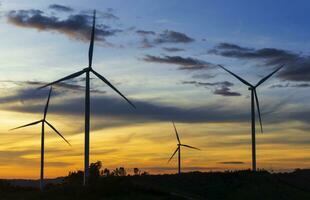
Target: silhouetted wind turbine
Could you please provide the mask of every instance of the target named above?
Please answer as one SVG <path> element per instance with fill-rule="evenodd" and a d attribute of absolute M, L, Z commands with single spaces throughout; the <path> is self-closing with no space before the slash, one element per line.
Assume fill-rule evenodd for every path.
<path fill-rule="evenodd" d="M 195 147 L 184 144 L 181 143 L 177 130 L 175 126 L 174 122 L 172 122 L 173 124 L 176 135 L 177 140 L 178 142 L 176 150 L 174 152 L 168 161 L 169 163 L 170 161 L 174 156 L 178 151 L 178 174 L 182 173 L 181 172 L 181 146 L 193 149 L 200 150 L 200 149 Z"/>
<path fill-rule="evenodd" d="M 47 112 L 48 110 L 49 102 L 52 90 L 52 88 L 51 86 L 49 93 L 46 105 L 44 111 L 43 119 L 21 126 L 11 129 L 12 130 L 13 130 L 26 127 L 29 126 L 35 125 L 39 123 L 41 123 L 42 127 L 41 132 L 41 161 L 40 178 L 40 189 L 43 190 L 44 184 L 44 127 L 45 123 L 52 129 L 67 143 L 71 146 L 71 145 L 56 128 L 49 123 L 46 119 Z"/>
<path fill-rule="evenodd" d="M 77 77 L 85 73 L 86 75 L 86 80 L 85 78 L 86 83 L 85 90 L 85 130 L 84 159 L 84 185 L 88 184 L 87 183 L 88 178 L 89 174 L 89 143 L 90 121 L 90 73 L 92 73 L 100 79 L 126 100 L 129 104 L 135 108 L 134 104 L 132 103 L 118 90 L 104 77 L 95 71 L 92 67 L 92 61 L 94 45 L 95 33 L 95 26 L 96 12 L 94 9 L 93 19 L 93 23 L 91 35 L 90 45 L 89 47 L 88 58 L 89 64 L 88 62 L 88 67 L 82 70 L 67 76 L 51 83 L 45 85 L 39 88 L 43 88 L 57 83 Z"/>
<path fill-rule="evenodd" d="M 251 122 L 252 136 L 251 134 L 252 140 L 252 170 L 255 171 L 256 171 L 256 150 L 255 131 L 256 131 L 255 126 L 255 101 L 256 103 L 256 104 L 259 120 L 261 131 L 263 134 L 263 129 L 261 115 L 259 103 L 257 94 L 256 89 L 259 86 L 268 79 L 274 74 L 280 70 L 284 65 L 281 66 L 265 77 L 260 80 L 256 85 L 253 85 L 248 82 L 235 74 L 227 69 L 221 65 L 217 65 L 232 75 L 240 81 L 249 87 L 248 89 L 251 91 Z"/>

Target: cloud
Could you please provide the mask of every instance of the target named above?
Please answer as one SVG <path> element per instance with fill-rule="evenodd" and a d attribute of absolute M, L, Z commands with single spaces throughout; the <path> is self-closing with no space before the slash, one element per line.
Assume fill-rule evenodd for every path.
<path fill-rule="evenodd" d="M 233 164 L 238 164 L 236 165 L 241 164 L 246 164 L 244 162 L 240 161 L 228 161 L 224 162 L 218 162 L 218 164 L 230 164 L 228 165 Z"/>
<path fill-rule="evenodd" d="M 142 37 L 141 43 L 141 47 L 144 48 L 149 48 L 154 47 L 158 45 L 165 44 L 178 44 L 182 43 L 184 44 L 193 42 L 196 41 L 192 38 L 183 33 L 171 30 L 165 30 L 161 33 L 157 33 L 153 31 L 139 30 L 135 31 L 138 35 Z M 172 48 L 163 48 L 167 51 L 177 51 L 182 49 Z"/>
<path fill-rule="evenodd" d="M 25 150 L 6 150 L 0 151 L 0 163 L 3 165 L 10 165 L 13 163 L 17 164 L 18 166 L 21 162 L 24 167 L 30 167 L 35 165 L 39 165 L 40 161 L 38 159 L 34 158 L 27 158 L 29 157 L 34 155 L 34 154 L 38 155 L 40 154 L 40 150 L 31 150 L 27 149 Z M 54 167 L 66 167 L 72 165 L 72 163 L 64 162 L 47 162 L 45 163 L 47 166 Z"/>
<path fill-rule="evenodd" d="M 9 94 L 0 98 L 0 103 L 10 103 L 19 102 L 24 103 L 25 101 L 29 101 L 42 100 L 47 98 L 49 88 L 38 90 L 37 88 L 43 85 L 47 84 L 47 82 L 33 81 L 0 81 L 3 83 L 12 83 L 22 87 L 23 88 L 18 88 L 14 90 L 14 91 L 10 93 L 11 88 L 5 93 Z M 65 96 L 69 94 L 80 92 L 84 92 L 85 91 L 85 87 L 77 84 L 63 82 L 53 85 L 54 89 L 52 95 L 53 97 L 60 96 Z M 99 90 L 95 89 L 93 89 L 90 91 L 96 94 L 103 94 L 107 92 Z"/>
<path fill-rule="evenodd" d="M 248 107 L 241 104 L 234 104 L 233 106 L 227 102 L 217 102 L 211 103 L 201 106 L 189 107 L 170 105 L 140 100 L 131 99 L 137 107 L 137 110 L 132 109 L 124 100 L 119 97 L 112 97 L 99 93 L 92 95 L 91 99 L 92 117 L 94 117 L 92 128 L 97 130 L 108 127 L 122 126 L 130 124 L 136 124 L 150 122 L 162 122 L 173 121 L 187 123 L 201 123 L 214 122 L 218 123 L 227 122 L 248 122 Z M 14 93 L 8 94 L 5 91 L 0 98 L 1 105 L 1 110 L 5 110 L 26 113 L 33 113 L 37 114 L 42 113 L 42 104 L 45 104 L 46 97 L 48 93 L 47 89 L 41 92 L 41 90 L 32 90 L 28 88 L 18 89 Z M 53 102 L 51 107 L 49 113 L 61 116 L 73 116 L 82 119 L 84 115 L 84 98 L 82 94 L 74 95 L 66 89 L 67 93 L 57 89 L 53 95 Z M 303 107 L 293 106 L 295 107 L 285 106 L 279 109 L 271 115 L 267 115 L 263 114 L 264 123 L 277 123 L 289 121 L 298 121 L 305 124 L 310 124 L 310 110 Z M 228 86 L 232 83 L 224 83 L 211 83 L 211 85 L 224 85 Z M 269 112 L 264 106 L 263 113 Z M 15 103 L 20 101 L 25 101 L 23 104 Z M 83 129 L 81 125 L 74 129 Z M 101 119 L 103 116 L 105 120 L 103 124 Z M 192 84 L 196 84 L 194 81 Z"/>
<path fill-rule="evenodd" d="M 137 30 L 136 33 L 143 36 L 150 35 L 154 35 L 157 34 L 153 31 L 139 30 Z"/>
<path fill-rule="evenodd" d="M 225 43 L 221 43 L 209 51 L 209 53 L 226 57 L 237 58 L 243 60 L 247 59 L 252 60 L 263 62 L 263 65 L 270 67 L 278 65 L 285 65 L 285 67 L 278 73 L 278 77 L 283 80 L 296 81 L 310 81 L 310 56 L 308 55 L 297 54 L 297 53 L 281 49 L 273 48 L 266 48 L 256 49 L 243 47 L 235 44 Z"/>
<path fill-rule="evenodd" d="M 191 81 L 183 81 L 182 84 L 193 84 L 197 86 L 221 86 L 230 87 L 234 85 L 233 83 L 228 81 L 218 82 L 207 82 Z"/>
<path fill-rule="evenodd" d="M 140 101 L 133 101 L 138 108 L 134 111 L 127 103 L 118 97 L 114 98 L 106 96 L 97 95 L 93 95 L 91 99 L 92 115 L 96 117 L 104 116 L 105 118 L 118 119 L 116 122 L 111 122 L 113 126 L 116 125 L 118 126 L 125 121 L 125 123 L 134 123 L 164 121 L 192 122 L 223 121 L 243 121 L 248 117 L 247 110 L 239 109 L 237 112 L 233 109 L 216 104 L 203 107 L 191 108 L 186 108 Z M 83 117 L 84 111 L 83 107 L 84 103 L 84 97 L 80 96 L 73 96 L 67 97 L 67 95 L 65 100 L 61 101 L 54 101 L 53 105 L 49 111 L 51 113 L 62 115 L 79 116 Z M 18 104 L 14 104 L 14 98 L 11 96 L 10 102 L 6 97 L 0 97 L 0 102 L 6 100 L 6 104 L 1 105 L 2 109 L 6 110 L 30 113 L 42 113 L 42 102 L 30 101 L 27 102 L 27 106 Z M 107 121 L 104 125 L 106 127 L 110 122 Z M 103 127 L 102 123 L 100 123 L 100 127 Z M 18 93 L 16 96 L 20 98 Z M 23 92 L 26 93 L 28 89 Z"/>
<path fill-rule="evenodd" d="M 158 44 L 167 43 L 189 43 L 195 41 L 194 39 L 190 37 L 183 33 L 178 32 L 170 30 L 166 30 L 159 34 L 158 33 L 158 37 L 154 40 L 154 43 Z"/>
<path fill-rule="evenodd" d="M 110 20 L 119 20 L 119 17 L 114 14 L 113 11 L 115 11 L 111 8 L 109 8 L 104 11 L 97 11 L 98 17 L 99 17 Z"/>
<path fill-rule="evenodd" d="M 215 74 L 205 73 L 201 73 L 197 74 L 195 74 L 191 77 L 193 78 L 198 79 L 210 79 L 215 77 L 216 75 Z"/>
<path fill-rule="evenodd" d="M 56 11 L 67 12 L 72 12 L 73 10 L 74 9 L 70 7 L 57 4 L 52 4 L 47 8 L 52 9 Z"/>
<path fill-rule="evenodd" d="M 83 41 L 89 41 L 92 24 L 91 16 L 84 14 L 74 14 L 70 15 L 65 19 L 61 19 L 57 17 L 53 16 L 46 16 L 43 11 L 39 10 L 18 10 L 16 11 L 14 10 L 9 12 L 7 16 L 8 22 L 16 26 L 27 28 L 32 28 L 36 29 L 40 31 L 48 31 L 57 32 L 65 35 L 71 38 Z M 96 35 L 95 39 L 102 42 L 106 41 L 106 37 L 115 35 L 122 31 L 118 29 L 113 29 L 109 26 L 105 25 L 96 25 Z"/>
<path fill-rule="evenodd" d="M 216 87 L 216 88 L 213 93 L 213 94 L 225 96 L 241 96 L 241 94 L 237 92 L 231 92 L 230 89 L 234 84 L 230 82 L 226 81 L 220 82 L 208 82 L 190 81 L 183 81 L 182 84 L 191 84 L 197 86 L 195 87 L 199 87 L 202 86 L 207 88 L 208 86 L 212 86 Z"/>
<path fill-rule="evenodd" d="M 190 167 L 183 167 L 182 169 L 185 171 L 202 171 L 223 170 L 223 168 L 215 167 L 207 167 L 197 166 L 194 166 Z M 167 171 L 167 172 L 171 171 L 175 171 L 176 170 L 175 167 L 144 167 L 140 169 L 144 170 L 149 171 L 147 170 L 162 172 L 160 171 L 164 172 Z"/>
<path fill-rule="evenodd" d="M 227 96 L 241 96 L 241 94 L 237 92 L 232 92 L 230 88 L 224 86 L 220 88 L 215 90 L 214 93 L 214 94 L 218 95 Z"/>
<path fill-rule="evenodd" d="M 174 52 L 185 51 L 185 49 L 181 48 L 177 48 L 173 47 L 169 48 L 170 47 L 163 47 L 162 49 L 169 52 Z"/>
<path fill-rule="evenodd" d="M 194 70 L 209 69 L 214 67 L 214 65 L 210 63 L 195 58 L 187 57 L 186 58 L 179 56 L 165 56 L 161 57 L 157 56 L 147 55 L 143 58 L 144 61 L 149 62 L 157 63 L 170 64 L 178 65 L 180 66 L 179 69 L 182 70 Z"/>
<path fill-rule="evenodd" d="M 305 88 L 310 87 L 310 84 L 309 83 L 305 83 L 295 84 L 287 83 L 285 84 L 278 84 L 272 85 L 268 88 L 290 88 L 288 87 L 297 88 Z"/>

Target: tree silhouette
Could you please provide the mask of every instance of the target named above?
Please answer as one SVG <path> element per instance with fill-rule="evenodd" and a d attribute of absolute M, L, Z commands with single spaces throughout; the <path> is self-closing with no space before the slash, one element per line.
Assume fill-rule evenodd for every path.
<path fill-rule="evenodd" d="M 84 172 L 80 170 L 78 171 L 69 172 L 69 175 L 68 176 L 64 178 L 64 183 L 67 184 L 79 185 L 83 183 Z"/>
<path fill-rule="evenodd" d="M 120 168 L 116 168 L 116 169 L 112 171 L 111 175 L 114 176 L 126 176 L 127 174 L 127 173 L 124 167 L 118 167 Z"/>
<path fill-rule="evenodd" d="M 102 173 L 101 174 L 102 163 L 101 161 L 96 161 L 98 162 L 92 163 L 90 164 L 89 171 L 89 183 L 93 183 L 97 182 L 97 181 L 100 177 Z"/>
<path fill-rule="evenodd" d="M 135 176 L 139 176 L 141 173 L 140 169 L 138 168 L 134 168 L 134 174 Z"/>
<path fill-rule="evenodd" d="M 110 170 L 106 168 L 103 170 L 103 174 L 101 175 L 106 176 L 110 176 Z"/>

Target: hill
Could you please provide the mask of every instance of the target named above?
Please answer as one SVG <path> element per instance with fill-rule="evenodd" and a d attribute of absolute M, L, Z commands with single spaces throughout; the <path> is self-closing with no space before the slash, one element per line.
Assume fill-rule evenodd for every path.
<path fill-rule="evenodd" d="M 155 175 L 133 176 L 108 176 L 106 177 L 100 176 L 87 187 L 82 187 L 80 177 L 77 176 L 72 178 L 65 177 L 61 183 L 53 183 L 47 184 L 44 192 L 40 192 L 37 188 L 27 187 L 15 186 L 4 180 L 0 181 L 0 199 L 29 199 L 33 200 L 40 199 L 113 199 L 198 199 L 219 200 L 223 199 L 227 200 L 244 199 L 258 200 L 262 199 L 267 200 L 285 199 L 290 200 L 310 200 L 310 170 L 304 170 L 298 170 L 288 173 L 270 173 L 266 171 L 253 172 L 249 171 L 221 172 L 196 172 L 186 173 L 179 175 Z M 61 179 L 57 179 L 57 182 Z"/>

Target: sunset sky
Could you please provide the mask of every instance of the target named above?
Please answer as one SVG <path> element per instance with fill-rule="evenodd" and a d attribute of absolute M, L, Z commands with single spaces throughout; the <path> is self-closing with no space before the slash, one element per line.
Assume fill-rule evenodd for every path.
<path fill-rule="evenodd" d="M 216 65 L 221 64 L 254 84 L 279 66 L 285 64 L 284 68 L 257 89 L 261 107 L 264 133 L 260 133 L 257 125 L 257 167 L 272 170 L 287 170 L 310 167 L 310 92 L 310 33 L 309 18 L 310 2 L 306 0 L 289 1 L 245 0 L 232 1 L 190 0 L 76 0 L 49 1 L 37 0 L 0 0 L 0 140 L 0 178 L 38 178 L 40 157 L 40 125 L 12 131 L 8 129 L 42 119 L 48 89 L 38 90 L 36 88 L 87 67 L 92 10 L 97 9 L 96 39 L 93 62 L 93 68 L 109 80 L 136 105 L 137 109 L 133 109 L 119 96 L 102 82 L 93 76 L 91 80 L 91 139 L 90 162 L 101 160 L 104 167 L 112 169 L 123 166 L 131 172 L 134 167 L 153 173 L 176 173 L 177 159 L 167 162 L 176 147 L 176 139 L 171 121 L 175 121 L 182 142 L 203 149 L 199 151 L 188 149 L 182 150 L 182 167 L 184 171 L 200 170 L 205 171 L 213 170 L 246 169 L 251 168 L 250 105 L 250 92 L 247 87 Z M 62 176 L 73 170 L 83 169 L 84 135 L 84 75 L 71 81 L 67 81 L 54 87 L 47 119 L 72 143 L 72 148 L 47 127 L 45 145 L 46 177 Z"/>

